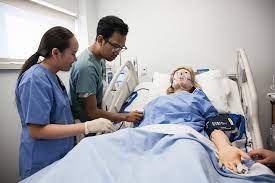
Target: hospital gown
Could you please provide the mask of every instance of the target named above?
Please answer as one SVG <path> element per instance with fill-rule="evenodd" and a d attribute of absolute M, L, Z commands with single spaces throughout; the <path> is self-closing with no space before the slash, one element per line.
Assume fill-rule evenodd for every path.
<path fill-rule="evenodd" d="M 144 109 L 144 118 L 139 125 L 140 127 L 148 125 L 157 124 L 182 124 L 187 125 L 191 127 L 197 131 L 205 135 L 204 129 L 205 123 L 205 119 L 211 117 L 216 116 L 218 113 L 207 97 L 201 89 L 197 88 L 191 93 L 184 91 L 172 94 L 165 96 L 161 96 L 155 99 L 147 104 Z"/>

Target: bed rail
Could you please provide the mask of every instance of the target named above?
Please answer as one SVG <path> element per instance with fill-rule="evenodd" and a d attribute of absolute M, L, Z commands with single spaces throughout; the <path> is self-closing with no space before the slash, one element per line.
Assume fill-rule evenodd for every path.
<path fill-rule="evenodd" d="M 241 48 L 237 50 L 237 56 L 236 73 L 237 81 L 239 88 L 241 98 L 244 112 L 246 118 L 248 122 L 247 124 L 248 130 L 250 133 L 252 140 L 252 148 L 262 148 L 263 144 L 259 126 L 258 111 L 258 100 L 255 85 L 253 79 L 252 73 L 249 64 L 248 59 L 246 55 L 245 50 Z"/>
<path fill-rule="evenodd" d="M 103 97 L 102 104 L 102 109 L 103 109 L 110 112 L 119 112 L 121 107 L 130 94 L 135 88 L 138 84 L 139 83 L 137 75 L 137 73 L 135 72 L 133 64 L 129 61 L 127 61 L 121 66 L 112 79 Z M 117 86 L 118 84 L 118 78 L 121 77 L 121 73 L 124 73 L 123 80 L 119 82 L 119 87 Z"/>

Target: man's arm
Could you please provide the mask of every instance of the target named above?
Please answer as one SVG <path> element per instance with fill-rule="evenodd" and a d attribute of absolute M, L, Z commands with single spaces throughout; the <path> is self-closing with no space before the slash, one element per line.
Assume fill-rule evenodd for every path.
<path fill-rule="evenodd" d="M 143 114 L 139 112 L 122 113 L 108 112 L 97 108 L 97 104 L 96 95 L 90 95 L 86 98 L 84 98 L 84 102 L 83 105 L 85 112 L 91 119 L 104 118 L 108 119 L 112 121 L 122 121 L 135 122 L 141 120 L 143 116 Z"/>

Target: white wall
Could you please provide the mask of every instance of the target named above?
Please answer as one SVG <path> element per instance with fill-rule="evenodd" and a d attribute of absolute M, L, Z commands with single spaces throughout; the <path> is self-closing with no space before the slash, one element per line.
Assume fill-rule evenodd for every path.
<path fill-rule="evenodd" d="M 96 35 L 96 31 L 98 20 L 97 15 L 97 11 L 96 0 L 87 0 L 87 10 L 88 8 L 87 17 L 88 35 L 89 43 L 91 44 L 95 41 Z"/>
<path fill-rule="evenodd" d="M 82 27 L 83 28 L 79 30 L 79 35 L 77 35 L 77 39 L 81 42 L 77 55 L 79 54 L 85 49 L 92 43 L 94 42 L 96 34 L 97 20 L 96 14 L 97 12 L 96 8 L 96 4 L 95 0 L 78 0 L 79 4 L 78 19 L 78 26 Z"/>
<path fill-rule="evenodd" d="M 72 13 L 77 14 L 78 12 L 78 0 L 40 0 L 46 2 L 57 7 L 62 8 L 66 10 L 71 12 Z"/>
<path fill-rule="evenodd" d="M 0 132 L 0 155 L 1 153 L 0 160 L 1 164 L 0 165 L 0 182 L 18 182 L 19 178 L 18 158 L 19 142 L 20 135 L 21 131 L 21 126 L 16 108 L 14 91 L 15 87 L 16 79 L 18 75 L 18 71 L 10 70 L 0 70 L 0 88 L 1 94 L 0 99 L 1 103 L 0 108 L 0 117 L 1 115 L 0 121 L 1 125 Z"/>
<path fill-rule="evenodd" d="M 191 65 L 196 68 L 201 67 L 219 68 L 228 73 L 233 71 L 235 60 L 235 49 L 241 47 L 245 48 L 249 59 L 256 85 L 259 101 L 259 106 L 261 129 L 264 141 L 266 141 L 268 135 L 271 118 L 270 105 L 266 97 L 266 93 L 269 92 L 269 88 L 272 71 L 274 74 L 274 50 L 272 38 L 274 34 L 274 30 L 272 24 L 274 13 L 273 0 L 229 0 L 173 0 L 169 1 L 165 0 L 138 0 L 140 1 L 122 0 L 111 1 L 105 0 L 97 0 L 97 18 L 111 14 L 116 15 L 122 18 L 130 27 L 130 31 L 127 40 L 127 45 L 129 49 L 123 55 L 124 60 L 137 56 L 140 65 L 147 65 L 151 71 L 169 72 L 178 65 Z"/>

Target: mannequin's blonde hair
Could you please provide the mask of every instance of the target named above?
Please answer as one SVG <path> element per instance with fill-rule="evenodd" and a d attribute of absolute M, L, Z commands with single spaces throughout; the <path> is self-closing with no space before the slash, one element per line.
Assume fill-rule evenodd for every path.
<path fill-rule="evenodd" d="M 182 69 L 189 71 L 189 72 L 191 76 L 191 81 L 193 85 L 192 91 L 193 90 L 196 88 L 200 87 L 198 83 L 195 80 L 195 73 L 191 67 L 180 67 L 176 69 L 172 72 L 172 73 L 170 77 L 170 82 L 171 86 L 167 89 L 167 94 L 171 94 L 174 93 L 174 89 L 172 85 L 173 83 L 173 79 L 176 72 Z"/>

